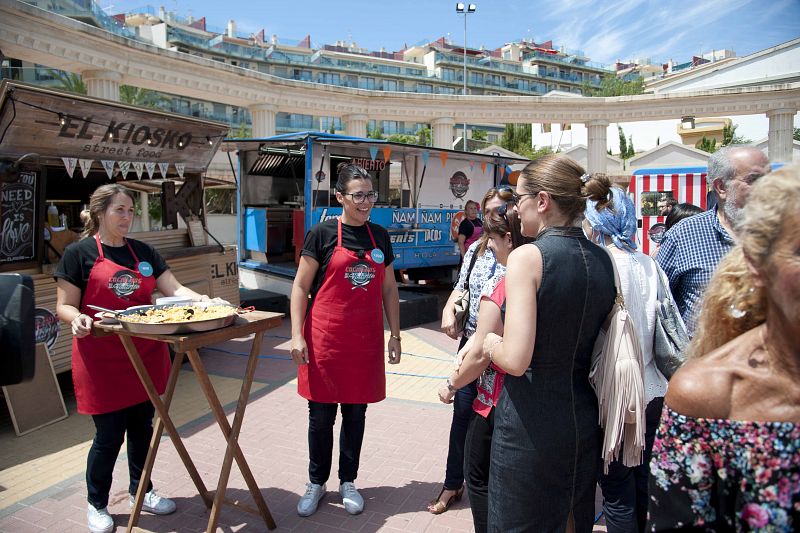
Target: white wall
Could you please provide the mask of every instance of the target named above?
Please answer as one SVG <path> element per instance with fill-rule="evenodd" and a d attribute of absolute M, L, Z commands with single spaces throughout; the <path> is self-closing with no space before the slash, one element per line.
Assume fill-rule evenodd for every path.
<path fill-rule="evenodd" d="M 223 244 L 236 244 L 236 215 L 214 214 L 206 214 L 206 222 L 208 230 L 213 236 Z M 212 238 L 208 238 L 209 244 L 215 244 Z"/>

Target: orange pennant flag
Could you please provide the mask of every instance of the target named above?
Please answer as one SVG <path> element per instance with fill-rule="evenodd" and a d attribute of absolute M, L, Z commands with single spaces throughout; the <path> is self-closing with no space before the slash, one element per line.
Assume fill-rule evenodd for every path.
<path fill-rule="evenodd" d="M 481 162 L 481 168 L 483 173 L 487 172 L 486 171 L 486 167 L 487 163 L 485 162 Z"/>
<path fill-rule="evenodd" d="M 383 147 L 382 150 L 385 162 L 389 162 L 390 161 L 391 147 Z"/>
<path fill-rule="evenodd" d="M 445 166 L 449 155 L 447 152 L 440 152 L 439 155 L 441 161 L 443 166 Z"/>

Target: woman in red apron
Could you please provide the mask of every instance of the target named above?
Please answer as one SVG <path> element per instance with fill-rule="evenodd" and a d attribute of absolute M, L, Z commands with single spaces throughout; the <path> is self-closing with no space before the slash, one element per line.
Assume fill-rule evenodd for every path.
<path fill-rule="evenodd" d="M 133 199 L 129 191 L 116 183 L 99 187 L 90 198 L 90 215 L 82 240 L 68 247 L 54 272 L 57 282 L 57 315 L 71 326 L 73 335 L 72 352 L 72 373 L 79 413 L 93 416 L 96 433 L 88 455 L 86 478 L 88 493 L 87 521 L 91 532 L 113 531 L 114 524 L 107 507 L 114 465 L 126 434 L 131 501 L 137 490 L 152 434 L 153 407 L 118 337 L 112 336 L 98 338 L 91 335 L 93 313 L 87 304 L 121 310 L 136 305 L 150 305 L 152 292 L 157 288 L 162 294 L 189 296 L 196 300 L 209 299 L 179 284 L 157 252 L 145 243 L 126 239 L 133 217 Z M 159 393 L 164 393 L 170 365 L 166 344 L 155 341 L 133 339 Z M 174 513 L 175 503 L 157 495 L 149 485 L 143 509 L 158 514 Z"/>
<path fill-rule="evenodd" d="M 333 448 L 333 429 L 337 408 L 341 404 L 342 420 L 339 461 L 340 493 L 347 513 L 358 514 L 363 510 L 363 499 L 353 484 L 357 475 L 367 404 L 384 400 L 385 394 L 383 309 L 392 332 L 388 341 L 389 364 L 399 363 L 401 354 L 399 330 L 399 298 L 392 265 L 393 253 L 386 229 L 367 221 L 377 196 L 369 174 L 356 164 L 339 165 L 336 197 L 343 207 L 342 218 L 325 221 L 311 228 L 306 237 L 291 296 L 292 356 L 298 367 L 298 393 L 309 401 L 309 484 L 297 507 L 298 515 L 309 516 L 315 512 L 326 490 L 326 483 L 330 474 Z M 309 294 L 312 298 L 309 310 Z"/>

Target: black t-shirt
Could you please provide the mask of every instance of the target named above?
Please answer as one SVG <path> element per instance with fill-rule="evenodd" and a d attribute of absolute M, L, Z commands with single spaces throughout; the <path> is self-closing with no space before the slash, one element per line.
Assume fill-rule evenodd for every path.
<path fill-rule="evenodd" d="M 480 219 L 470 220 L 466 218 L 460 223 L 458 233 L 460 235 L 464 235 L 466 239 L 470 238 L 474 232 L 474 227 L 482 227 L 482 223 Z"/>
<path fill-rule="evenodd" d="M 87 286 L 90 271 L 98 257 L 98 252 L 95 237 L 88 237 L 70 245 L 66 248 L 61 259 L 56 267 L 54 274 L 55 279 L 61 278 L 80 288 L 82 298 Z M 149 262 L 153 268 L 153 275 L 155 280 L 169 268 L 161 255 L 149 244 L 131 239 L 127 239 L 139 260 Z M 102 245 L 105 258 L 119 265 L 131 270 L 135 269 L 136 262 L 127 245 L 116 247 Z"/>
<path fill-rule="evenodd" d="M 338 237 L 338 219 L 333 218 L 314 225 L 306 235 L 301 255 L 308 256 L 316 260 L 320 265 L 311 288 L 312 299 L 321 286 L 327 267 L 337 243 Z M 373 247 L 366 225 L 358 226 L 352 226 L 342 223 L 342 247 L 352 251 L 372 251 Z M 388 232 L 383 227 L 373 223 L 367 222 L 374 238 L 377 246 L 384 254 L 384 264 L 388 266 L 393 262 L 394 256 Z"/>

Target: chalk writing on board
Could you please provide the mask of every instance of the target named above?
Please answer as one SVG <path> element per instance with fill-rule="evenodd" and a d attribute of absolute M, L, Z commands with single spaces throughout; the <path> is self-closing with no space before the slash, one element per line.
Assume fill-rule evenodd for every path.
<path fill-rule="evenodd" d="M 35 240 L 36 236 L 35 223 L 36 174 L 32 172 L 20 172 L 16 182 L 0 184 L 0 262 L 11 262 L 35 259 Z"/>

